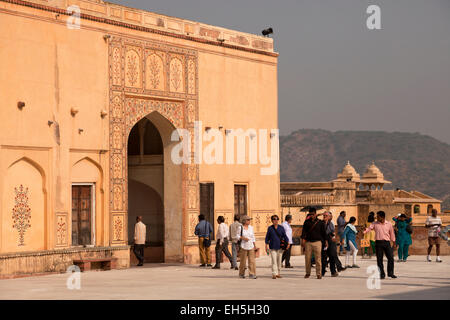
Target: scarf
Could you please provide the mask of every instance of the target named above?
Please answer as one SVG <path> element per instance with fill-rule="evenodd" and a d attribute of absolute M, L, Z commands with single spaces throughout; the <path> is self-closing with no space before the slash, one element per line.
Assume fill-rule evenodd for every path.
<path fill-rule="evenodd" d="M 346 226 L 346 228 L 350 228 L 356 235 L 357 232 L 356 227 L 353 225 L 349 223 Z M 349 247 L 348 241 L 348 237 L 345 237 L 345 244 L 344 244 L 346 248 Z"/>

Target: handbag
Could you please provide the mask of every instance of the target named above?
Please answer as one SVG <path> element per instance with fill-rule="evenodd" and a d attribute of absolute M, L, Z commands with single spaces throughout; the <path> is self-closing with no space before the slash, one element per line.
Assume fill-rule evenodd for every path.
<path fill-rule="evenodd" d="M 406 232 L 410 234 L 414 233 L 413 232 L 412 226 L 408 223 L 406 227 Z"/>
<path fill-rule="evenodd" d="M 211 239 L 208 237 L 207 237 L 203 239 L 203 244 L 205 248 L 209 248 L 211 245 Z M 206 228 L 208 223 L 209 222 L 205 221 L 205 235 L 206 233 Z"/>
<path fill-rule="evenodd" d="M 282 239 L 277 230 L 277 228 L 276 230 L 274 226 L 273 228 L 275 229 L 275 233 L 276 233 L 280 240 L 280 249 L 285 250 L 287 250 L 288 244 L 284 239 Z"/>

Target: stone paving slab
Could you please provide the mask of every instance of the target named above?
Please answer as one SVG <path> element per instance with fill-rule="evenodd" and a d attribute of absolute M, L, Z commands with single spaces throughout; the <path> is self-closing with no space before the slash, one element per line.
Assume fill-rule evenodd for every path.
<path fill-rule="evenodd" d="M 182 299 L 226 299 L 235 299 L 239 300 L 258 299 L 266 300 L 277 299 L 426 299 L 450 299 L 450 257 L 444 255 L 442 263 L 426 262 L 424 256 L 411 256 L 406 263 L 395 263 L 395 272 L 399 279 L 381 280 L 381 289 L 367 289 L 367 267 L 377 264 L 374 257 L 370 260 L 358 258 L 359 269 L 349 269 L 340 273 L 339 277 L 331 278 L 329 271 L 321 281 L 313 275 L 308 279 L 304 279 L 304 256 L 297 256 L 290 258 L 294 269 L 282 269 L 282 279 L 271 279 L 270 257 L 264 256 L 257 259 L 257 271 L 258 279 L 239 279 L 237 271 L 229 269 L 229 262 L 223 263 L 221 270 L 200 268 L 196 265 L 170 264 L 147 264 L 143 267 L 132 267 L 126 270 L 96 271 L 80 273 L 81 290 L 68 290 L 66 283 L 68 278 L 67 274 L 0 280 L 0 299 L 161 299 L 165 300 Z M 344 256 L 340 259 L 344 263 Z"/>

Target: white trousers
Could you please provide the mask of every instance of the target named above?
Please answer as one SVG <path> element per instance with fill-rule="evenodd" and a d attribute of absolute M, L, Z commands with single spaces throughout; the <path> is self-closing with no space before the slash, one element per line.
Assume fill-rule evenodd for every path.
<path fill-rule="evenodd" d="M 357 250 L 354 245 L 350 240 L 349 242 L 350 250 L 347 250 L 346 254 L 345 265 L 345 266 L 349 266 L 350 255 L 352 255 L 353 261 L 352 265 L 354 265 L 356 264 Z"/>
<path fill-rule="evenodd" d="M 271 262 L 272 270 L 272 275 L 280 275 L 281 266 L 282 262 L 281 263 L 283 250 L 279 249 L 280 250 L 276 250 L 270 249 Z"/>

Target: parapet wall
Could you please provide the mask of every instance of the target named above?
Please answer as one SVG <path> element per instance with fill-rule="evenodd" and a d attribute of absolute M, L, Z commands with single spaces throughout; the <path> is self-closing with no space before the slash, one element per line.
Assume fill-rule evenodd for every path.
<path fill-rule="evenodd" d="M 27 276 L 39 274 L 58 273 L 62 273 L 66 272 L 67 268 L 72 265 L 74 259 L 92 258 L 91 259 L 111 257 L 117 258 L 117 269 L 129 268 L 130 264 L 129 260 L 130 250 L 129 246 L 123 246 L 121 247 L 104 247 L 82 248 L 76 248 L 52 250 L 25 252 L 0 255 L 0 279 L 5 278 L 10 278 Z"/>
<path fill-rule="evenodd" d="M 77 6 L 80 10 L 80 16 L 81 20 L 86 19 L 154 33 L 182 38 L 189 40 L 238 49 L 277 56 L 273 49 L 273 39 L 252 34 L 236 31 L 188 20 L 163 15 L 151 12 L 97 0 L 0 0 L 0 3 L 4 2 L 27 6 L 56 13 L 55 20 L 61 15 L 69 16 L 74 14 L 73 6 Z"/>

